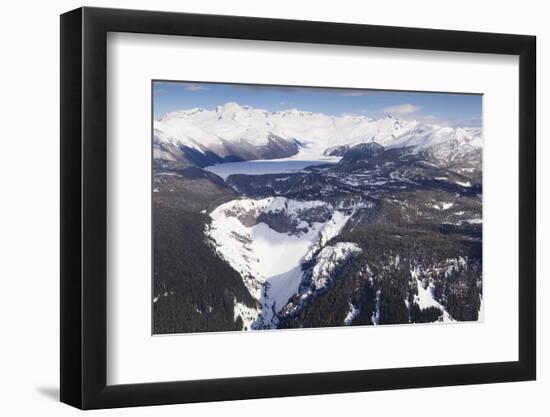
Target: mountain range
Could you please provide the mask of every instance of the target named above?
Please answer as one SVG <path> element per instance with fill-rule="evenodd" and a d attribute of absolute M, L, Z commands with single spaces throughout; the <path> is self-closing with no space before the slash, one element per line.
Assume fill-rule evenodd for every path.
<path fill-rule="evenodd" d="M 291 109 L 284 111 L 268 111 L 230 102 L 210 110 L 199 108 L 170 112 L 154 123 L 154 160 L 169 166 L 187 166 L 192 165 L 201 167 L 227 162 L 292 157 L 307 159 L 314 159 L 324 155 L 340 156 L 350 147 L 360 143 L 376 142 L 387 149 L 409 147 L 421 150 L 431 150 L 441 159 L 451 160 L 455 157 L 480 150 L 482 145 L 481 127 L 453 127 L 397 118 L 391 115 L 378 119 L 357 115 L 334 116 Z"/>

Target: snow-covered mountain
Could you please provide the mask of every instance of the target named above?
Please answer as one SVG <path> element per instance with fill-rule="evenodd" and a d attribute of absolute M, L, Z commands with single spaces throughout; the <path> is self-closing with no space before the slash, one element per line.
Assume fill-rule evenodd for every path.
<path fill-rule="evenodd" d="M 173 161 L 184 158 L 200 166 L 235 160 L 269 159 L 293 156 L 305 159 L 315 158 L 338 146 L 350 146 L 366 142 L 376 142 L 388 149 L 399 147 L 413 147 L 419 149 L 439 148 L 438 157 L 449 157 L 450 152 L 465 153 L 482 147 L 481 128 L 457 128 L 400 119 L 388 115 L 380 119 L 351 115 L 337 116 L 301 111 L 295 109 L 273 112 L 232 103 L 227 103 L 212 110 L 197 108 L 170 112 L 154 123 L 155 159 Z"/>
<path fill-rule="evenodd" d="M 262 199 L 239 198 L 220 205 L 210 213 L 211 223 L 206 226 L 205 233 L 215 250 L 241 277 L 250 294 L 257 302 L 256 306 L 248 306 L 234 299 L 234 319 L 240 318 L 244 329 L 253 330 L 275 328 L 296 317 L 307 304 L 334 286 L 335 281 L 346 275 L 344 268 L 354 261 L 358 270 L 354 277 L 372 287 L 387 271 L 400 268 L 408 293 L 402 301 L 412 318 L 414 308 L 420 314 L 427 311 L 435 312 L 437 320 L 446 322 L 454 321 L 445 306 L 441 304 L 442 294 L 438 293 L 435 282 L 445 279 L 455 279 L 453 274 L 468 269 L 470 261 L 467 257 L 449 258 L 440 261 L 424 260 L 425 266 L 416 259 L 402 259 L 402 255 L 389 256 L 382 261 L 368 257 L 368 250 L 355 242 L 339 240 L 346 227 L 351 224 L 352 231 L 364 215 L 373 215 L 377 210 L 372 203 L 365 200 L 338 206 L 322 201 L 306 201 L 277 197 L 270 197 Z M 373 291 L 375 302 L 369 315 L 373 324 L 379 324 L 381 290 Z M 350 325 L 361 308 L 350 301 L 350 310 L 340 325 Z"/>
<path fill-rule="evenodd" d="M 317 278 L 316 285 L 320 288 L 326 285 L 336 264 L 355 252 L 352 244 L 333 247 L 326 245 L 333 237 L 337 236 L 355 211 L 360 208 L 367 207 L 368 203 L 354 205 L 336 209 L 331 204 L 320 201 L 302 201 L 278 197 L 271 197 L 257 200 L 247 198 L 235 199 L 216 208 L 210 215 L 212 221 L 205 232 L 215 246 L 218 253 L 241 275 L 246 286 L 250 293 L 259 303 L 260 309 L 245 309 L 236 303 L 235 307 L 247 328 L 272 328 L 274 317 L 288 302 L 290 298 L 298 292 L 303 276 L 302 263 L 311 262 L 318 257 L 323 257 L 323 264 L 316 273 Z"/>

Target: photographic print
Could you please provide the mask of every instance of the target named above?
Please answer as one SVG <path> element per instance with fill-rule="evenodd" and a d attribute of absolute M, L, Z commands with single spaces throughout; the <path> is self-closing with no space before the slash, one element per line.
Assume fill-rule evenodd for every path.
<path fill-rule="evenodd" d="M 166 334 L 402 324 L 473 322 L 483 320 L 482 254 L 482 94 L 259 85 L 156 80 L 152 82 L 152 181 L 153 253 L 152 300 L 153 334 Z"/>

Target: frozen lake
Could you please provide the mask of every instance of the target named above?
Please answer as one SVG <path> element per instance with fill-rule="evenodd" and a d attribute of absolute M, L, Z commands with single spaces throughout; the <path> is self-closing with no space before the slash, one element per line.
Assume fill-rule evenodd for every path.
<path fill-rule="evenodd" d="M 324 157 L 313 160 L 306 160 L 296 159 L 292 158 L 286 158 L 270 160 L 256 160 L 239 162 L 235 162 L 213 165 L 205 167 L 204 169 L 214 173 L 225 180 L 229 175 L 236 174 L 246 174 L 255 175 L 298 172 L 309 166 L 332 163 L 336 163 L 341 159 L 338 157 Z"/>

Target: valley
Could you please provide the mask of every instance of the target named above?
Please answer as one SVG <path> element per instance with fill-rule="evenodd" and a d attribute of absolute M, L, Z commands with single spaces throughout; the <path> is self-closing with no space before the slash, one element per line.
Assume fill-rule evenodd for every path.
<path fill-rule="evenodd" d="M 302 112 L 287 112 L 285 126 L 281 114 L 258 114 L 258 110 L 230 105 L 212 115 L 195 109 L 159 122 L 153 143 L 155 152 L 153 187 L 154 233 L 154 333 L 165 333 L 396 324 L 482 320 L 482 199 L 481 140 L 476 129 L 447 128 L 408 122 L 389 117 L 380 120 L 331 120 L 337 131 L 325 127 L 326 116 Z M 202 133 L 218 129 L 240 135 L 233 139 L 213 137 L 198 143 L 194 118 L 200 116 Z M 161 125 L 176 117 L 176 124 L 168 128 Z"/>

